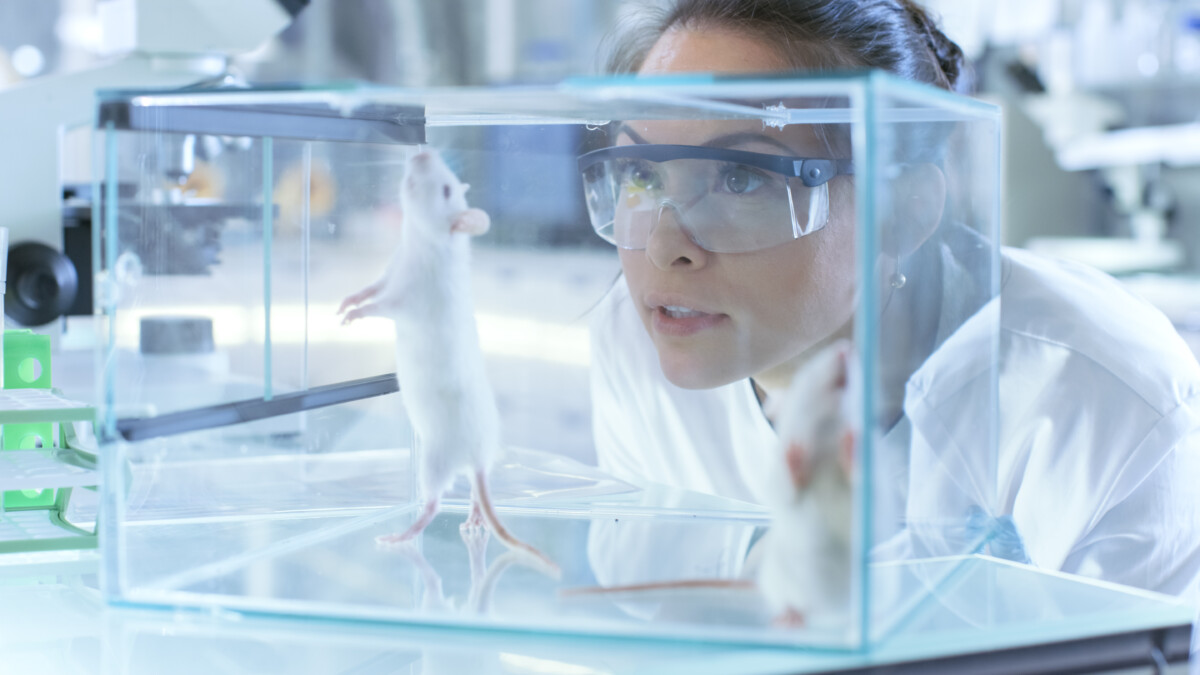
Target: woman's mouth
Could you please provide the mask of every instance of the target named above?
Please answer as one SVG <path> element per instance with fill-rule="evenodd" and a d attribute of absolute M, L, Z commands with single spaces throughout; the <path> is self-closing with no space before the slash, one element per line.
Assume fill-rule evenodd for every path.
<path fill-rule="evenodd" d="M 692 318 L 705 315 L 705 313 L 685 307 L 675 306 L 663 306 L 658 309 L 671 318 Z"/>
<path fill-rule="evenodd" d="M 656 332 L 666 336 L 680 337 L 689 336 L 712 327 L 727 318 L 725 314 L 711 314 L 685 306 L 675 305 L 659 305 L 652 310 L 652 322 Z"/>

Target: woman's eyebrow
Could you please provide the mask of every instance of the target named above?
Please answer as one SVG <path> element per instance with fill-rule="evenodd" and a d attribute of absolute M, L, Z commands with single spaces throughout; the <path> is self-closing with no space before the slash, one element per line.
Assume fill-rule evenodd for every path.
<path fill-rule="evenodd" d="M 760 133 L 752 132 L 736 132 L 713 138 L 701 144 L 707 147 L 722 147 L 727 148 L 739 145 L 753 143 L 763 143 L 771 145 L 790 154 L 795 154 L 794 150 L 776 139 Z"/>
<path fill-rule="evenodd" d="M 791 155 L 795 154 L 794 150 L 781 142 L 769 136 L 754 132 L 735 132 L 710 139 L 699 145 L 703 147 L 717 147 L 728 148 L 743 144 L 754 143 L 765 143 L 773 146 Z M 617 136 L 626 135 L 636 144 L 650 144 L 626 124 L 622 124 L 617 130 Z"/>

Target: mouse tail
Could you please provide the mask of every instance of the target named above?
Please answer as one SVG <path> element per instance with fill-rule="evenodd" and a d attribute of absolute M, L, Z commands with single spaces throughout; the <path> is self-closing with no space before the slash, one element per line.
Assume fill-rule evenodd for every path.
<path fill-rule="evenodd" d="M 538 549 L 529 544 L 518 539 L 510 533 L 499 519 L 492 505 L 487 485 L 486 474 L 483 470 L 476 470 L 474 477 L 474 496 L 477 504 L 480 508 L 484 518 L 495 535 L 511 550 L 522 553 L 536 561 L 537 567 L 556 579 L 561 578 L 561 570 L 558 565 Z"/>
<path fill-rule="evenodd" d="M 563 598 L 596 595 L 619 594 L 635 594 L 653 591 L 729 590 L 741 591 L 757 589 L 756 581 L 748 579 L 701 578 L 703 579 L 683 579 L 614 586 L 595 586 L 567 588 L 559 591 L 559 597 Z"/>

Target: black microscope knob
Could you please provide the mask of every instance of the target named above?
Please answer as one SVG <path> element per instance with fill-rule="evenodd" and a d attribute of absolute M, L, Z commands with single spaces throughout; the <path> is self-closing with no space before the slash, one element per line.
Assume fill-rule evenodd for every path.
<path fill-rule="evenodd" d="M 34 242 L 25 242 L 10 248 L 8 255 L 6 286 L 4 305 L 5 314 L 24 326 L 39 326 L 50 322 L 66 314 L 74 302 L 79 286 L 78 276 L 74 264 L 61 252 L 45 244 Z"/>

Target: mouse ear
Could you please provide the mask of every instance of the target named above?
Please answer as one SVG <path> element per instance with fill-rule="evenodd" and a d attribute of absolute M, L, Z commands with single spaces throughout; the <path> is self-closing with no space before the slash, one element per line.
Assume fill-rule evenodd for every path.
<path fill-rule="evenodd" d="M 471 208 L 462 212 L 456 216 L 451 225 L 451 232 L 463 232 L 472 236 L 477 236 L 486 233 L 490 227 L 490 218 L 486 212 L 477 208 Z"/>

